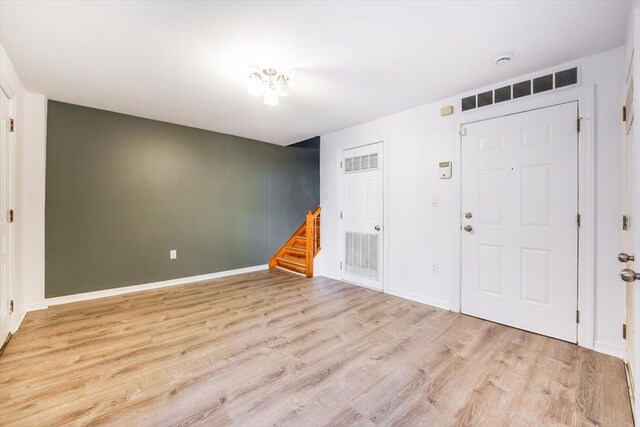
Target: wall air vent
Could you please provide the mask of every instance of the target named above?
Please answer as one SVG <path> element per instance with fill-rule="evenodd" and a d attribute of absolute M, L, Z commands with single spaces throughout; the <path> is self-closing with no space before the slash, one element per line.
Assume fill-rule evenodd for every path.
<path fill-rule="evenodd" d="M 476 107 L 476 96 L 474 95 L 462 99 L 462 101 L 461 110 L 464 111 L 477 108 Z"/>
<path fill-rule="evenodd" d="M 503 102 L 506 101 L 511 100 L 511 86 L 505 86 L 494 91 L 495 95 L 495 103 Z"/>
<path fill-rule="evenodd" d="M 501 87 L 496 89 L 465 97 L 461 99 L 461 111 L 466 111 L 533 95 L 579 84 L 578 67 L 574 67 L 569 69 L 558 71 L 554 73 L 541 76 L 532 79 L 519 82 L 512 85 Z"/>
<path fill-rule="evenodd" d="M 539 93 L 553 89 L 553 74 L 548 75 L 544 76 L 533 79 L 533 94 Z"/>
<path fill-rule="evenodd" d="M 570 69 L 562 71 L 555 73 L 555 89 L 576 84 L 578 79 L 577 72 L 577 67 L 575 67 Z"/>
<path fill-rule="evenodd" d="M 478 107 L 482 107 L 484 106 L 493 104 L 493 91 L 486 91 L 488 92 L 484 92 L 477 95 Z"/>
<path fill-rule="evenodd" d="M 531 93 L 531 82 L 532 81 L 528 80 L 513 85 L 513 97 L 514 99 L 530 95 Z"/>

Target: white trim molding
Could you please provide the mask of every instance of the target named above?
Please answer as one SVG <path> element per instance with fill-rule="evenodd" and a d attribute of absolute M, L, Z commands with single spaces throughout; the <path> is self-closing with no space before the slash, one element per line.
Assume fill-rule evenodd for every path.
<path fill-rule="evenodd" d="M 440 300 L 429 298 L 410 292 L 401 290 L 393 289 L 388 289 L 386 292 L 387 294 L 392 295 L 413 301 L 424 304 L 432 306 L 449 311 L 451 309 L 450 305 L 448 301 Z"/>
<path fill-rule="evenodd" d="M 63 296 L 44 299 L 44 308 L 51 306 L 114 296 L 136 292 L 163 288 L 173 286 L 189 284 L 193 284 L 204 281 L 235 275 L 260 271 L 268 269 L 268 264 L 260 265 L 237 269 L 201 275 L 143 284 L 90 292 Z"/>
<path fill-rule="evenodd" d="M 626 360 L 626 348 L 621 346 L 617 346 L 613 344 L 596 340 L 594 344 L 593 350 L 602 353 L 616 357 L 621 359 Z"/>
<path fill-rule="evenodd" d="M 578 109 L 581 125 L 579 135 L 579 212 L 581 216 L 581 226 L 579 232 L 578 281 L 578 309 L 580 313 L 580 321 L 577 325 L 577 342 L 580 346 L 610 354 L 618 355 L 618 348 L 609 344 L 599 343 L 598 348 L 594 348 L 595 322 L 595 244 L 595 108 L 595 85 L 585 85 L 511 102 L 482 111 L 474 111 L 461 116 L 457 122 L 457 130 L 467 124 L 570 102 L 578 101 Z M 462 312 L 461 291 L 461 230 L 462 222 L 461 199 L 461 152 L 462 136 L 458 136 L 454 149 L 454 162 L 458 167 L 454 168 L 453 181 L 452 266 L 451 311 Z"/>

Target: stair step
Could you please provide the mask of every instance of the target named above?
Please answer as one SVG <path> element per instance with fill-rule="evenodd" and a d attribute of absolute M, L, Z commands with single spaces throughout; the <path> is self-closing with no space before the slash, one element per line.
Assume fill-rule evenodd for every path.
<path fill-rule="evenodd" d="M 306 276 L 306 272 L 304 268 L 291 265 L 290 267 L 289 265 L 277 264 L 277 268 L 285 270 L 291 272 Z"/>
<path fill-rule="evenodd" d="M 289 250 L 299 253 L 304 254 L 306 254 L 306 248 L 303 247 L 287 246 L 286 249 Z"/>
<path fill-rule="evenodd" d="M 292 258 L 280 257 L 275 259 L 280 263 L 292 265 L 303 268 L 307 268 L 306 267 L 305 263 L 301 262 L 298 260 Z"/>

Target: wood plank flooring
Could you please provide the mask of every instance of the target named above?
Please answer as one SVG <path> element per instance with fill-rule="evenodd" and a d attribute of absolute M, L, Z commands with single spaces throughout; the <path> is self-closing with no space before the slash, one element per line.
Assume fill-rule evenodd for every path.
<path fill-rule="evenodd" d="M 100 425 L 127 426 L 245 425 L 256 426 L 287 425 L 420 425 L 439 426 L 462 425 L 497 426 L 579 425 L 630 426 L 632 422 L 622 361 L 570 344 L 321 277 L 309 279 L 278 270 L 246 274 L 212 281 L 58 306 L 29 314 L 0 359 L 0 425 Z"/>

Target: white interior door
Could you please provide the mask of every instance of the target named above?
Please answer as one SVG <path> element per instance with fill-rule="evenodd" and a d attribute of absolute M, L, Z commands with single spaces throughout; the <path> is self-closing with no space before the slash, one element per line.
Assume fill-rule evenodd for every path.
<path fill-rule="evenodd" d="M 623 255 L 631 255 L 626 259 L 622 259 L 621 269 L 627 268 L 640 274 L 640 263 L 637 252 L 640 247 L 640 227 L 638 216 L 640 209 L 640 147 L 635 129 L 634 111 L 637 107 L 637 91 L 634 87 L 633 79 L 630 75 L 627 87 L 626 109 L 627 107 L 626 134 L 623 146 L 623 214 L 626 218 L 626 230 L 623 230 Z M 636 279 L 635 281 L 626 283 L 627 310 L 626 314 L 627 336 L 627 346 L 629 365 L 635 390 L 635 401 L 634 406 L 636 418 L 640 412 L 640 398 L 637 389 L 640 379 L 640 280 Z"/>
<path fill-rule="evenodd" d="M 12 253 L 13 249 L 12 234 L 12 228 L 9 218 L 8 211 L 10 207 L 13 194 L 13 140 L 10 130 L 10 122 L 11 106 L 10 101 L 4 91 L 0 90 L 0 217 L 0 346 L 4 343 L 10 331 L 11 317 L 10 305 L 12 286 Z"/>
<path fill-rule="evenodd" d="M 634 128 L 633 124 L 634 114 L 632 99 L 633 85 L 632 73 L 629 71 L 626 86 L 626 101 L 627 115 L 624 130 L 622 149 L 621 173 L 622 177 L 621 187 L 623 196 L 622 215 L 622 252 L 619 256 L 623 268 L 635 268 L 632 260 L 625 261 L 625 255 L 635 255 L 633 232 L 635 228 L 631 222 L 633 215 L 634 191 L 638 191 L 634 182 Z M 632 386 L 636 383 L 635 378 L 637 370 L 637 352 L 634 344 L 636 340 L 636 331 L 634 319 L 635 315 L 635 283 L 626 283 L 626 302 L 627 358 L 633 381 Z M 633 70 L 633 63 L 629 69 Z"/>
<path fill-rule="evenodd" d="M 461 309 L 464 313 L 572 342 L 577 342 L 577 302 L 578 230 L 577 225 L 578 203 L 578 166 L 577 101 L 465 125 L 462 140 L 462 241 L 461 277 L 462 283 Z"/>
<path fill-rule="evenodd" d="M 382 142 L 368 145 L 343 151 L 342 166 L 342 194 L 341 207 L 342 227 L 341 238 L 343 249 L 342 268 L 343 280 L 382 291 L 382 237 L 383 215 L 383 173 Z"/>

